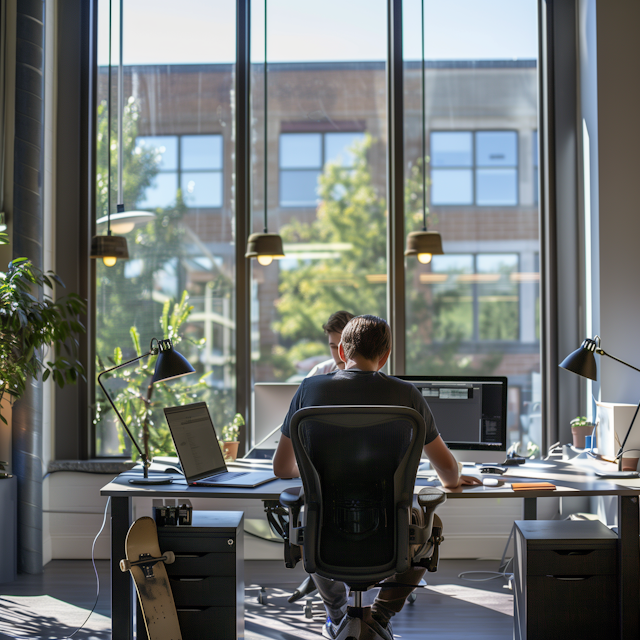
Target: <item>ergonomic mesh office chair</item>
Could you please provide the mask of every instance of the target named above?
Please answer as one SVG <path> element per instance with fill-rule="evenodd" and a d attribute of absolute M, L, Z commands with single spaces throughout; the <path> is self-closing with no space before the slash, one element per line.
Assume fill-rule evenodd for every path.
<path fill-rule="evenodd" d="M 291 490 L 282 493 L 279 502 L 289 510 L 289 534 L 285 540 L 285 563 L 293 568 L 302 555 L 306 572 L 346 583 L 354 594 L 354 607 L 348 607 L 349 623 L 342 627 L 340 640 L 359 637 L 363 618 L 362 592 L 394 574 L 404 572 L 412 565 L 420 565 L 434 572 L 437 568 L 441 527 L 433 527 L 435 508 L 447 498 L 441 490 L 425 487 L 418 498 L 421 511 L 412 525 L 412 506 L 415 480 L 426 431 L 424 420 L 415 409 L 395 406 L 326 406 L 302 409 L 294 414 L 291 424 L 291 438 L 303 485 L 303 491 Z"/>

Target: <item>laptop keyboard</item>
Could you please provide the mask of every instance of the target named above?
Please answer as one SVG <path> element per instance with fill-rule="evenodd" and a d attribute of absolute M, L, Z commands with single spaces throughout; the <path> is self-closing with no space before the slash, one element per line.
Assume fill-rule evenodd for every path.
<path fill-rule="evenodd" d="M 243 476 L 247 474 L 247 472 L 224 472 L 204 479 L 206 481 L 214 481 L 218 482 L 222 480 L 226 481 L 227 480 L 232 480 Z"/>

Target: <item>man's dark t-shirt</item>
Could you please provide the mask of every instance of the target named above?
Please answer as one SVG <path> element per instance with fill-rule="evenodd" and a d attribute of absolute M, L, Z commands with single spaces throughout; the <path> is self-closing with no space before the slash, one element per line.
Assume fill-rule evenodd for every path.
<path fill-rule="evenodd" d="M 295 412 L 304 407 L 330 405 L 388 405 L 405 406 L 415 409 L 424 417 L 426 425 L 425 445 L 431 443 L 439 434 L 430 410 L 425 400 L 413 384 L 379 372 L 363 371 L 356 369 L 335 371 L 329 374 L 310 377 L 303 380 L 292 401 L 288 412 L 282 424 L 281 433 L 290 438 L 290 422 Z"/>

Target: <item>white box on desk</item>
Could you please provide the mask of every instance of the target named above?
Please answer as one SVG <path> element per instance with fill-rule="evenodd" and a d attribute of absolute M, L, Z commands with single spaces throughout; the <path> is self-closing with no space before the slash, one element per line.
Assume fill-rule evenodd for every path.
<path fill-rule="evenodd" d="M 599 454 L 606 458 L 613 459 L 617 454 L 628 430 L 635 412 L 637 405 L 620 403 L 596 402 L 597 408 L 597 417 L 596 444 Z M 638 417 L 626 443 L 625 450 L 631 453 L 630 457 L 640 457 L 640 417 Z M 632 449 L 639 450 L 632 453 Z"/>

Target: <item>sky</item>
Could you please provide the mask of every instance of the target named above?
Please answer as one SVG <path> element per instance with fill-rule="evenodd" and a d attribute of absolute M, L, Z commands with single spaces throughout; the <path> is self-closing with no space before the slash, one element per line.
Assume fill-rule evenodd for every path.
<path fill-rule="evenodd" d="M 268 0 L 268 41 L 267 58 L 269 62 L 334 61 L 380 61 L 386 59 L 386 0 Z M 122 0 L 124 8 L 123 64 L 164 64 L 229 63 L 235 60 L 235 0 Z M 535 59 L 537 55 L 537 0 L 425 0 L 425 57 L 429 60 Z M 405 0 L 403 20 L 403 47 L 405 60 L 421 59 L 420 0 Z M 252 12 L 252 61 L 264 62 L 264 2 L 254 0 Z M 109 0 L 99 0 L 99 65 L 108 63 L 108 22 Z M 119 0 L 112 0 L 112 65 L 118 65 Z"/>

